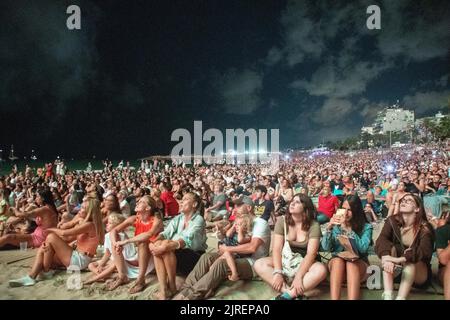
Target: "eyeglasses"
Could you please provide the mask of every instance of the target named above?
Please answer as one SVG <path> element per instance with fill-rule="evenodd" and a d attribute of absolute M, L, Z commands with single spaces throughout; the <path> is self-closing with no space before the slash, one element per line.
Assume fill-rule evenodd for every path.
<path fill-rule="evenodd" d="M 401 201 L 399 202 L 404 203 L 411 204 L 415 203 L 415 200 L 412 198 L 408 198 L 410 197 L 401 199 Z"/>

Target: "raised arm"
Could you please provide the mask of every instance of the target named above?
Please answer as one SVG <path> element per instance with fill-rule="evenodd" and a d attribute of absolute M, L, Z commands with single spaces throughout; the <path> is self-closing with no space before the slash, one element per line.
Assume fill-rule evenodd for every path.
<path fill-rule="evenodd" d="M 25 218 L 35 218 L 35 217 L 43 215 L 47 209 L 45 208 L 37 208 L 30 211 L 21 211 L 15 208 L 13 208 L 16 217 Z"/>
<path fill-rule="evenodd" d="M 63 238 L 68 238 L 68 239 L 81 234 L 88 233 L 92 232 L 95 228 L 94 224 L 91 222 L 86 222 L 84 223 L 79 225 L 74 227 L 74 228 L 62 230 L 63 229 L 51 228 L 47 229 L 47 232 L 52 233 L 54 233 Z"/>
<path fill-rule="evenodd" d="M 114 247 L 116 243 L 117 240 L 120 240 L 118 236 L 118 233 L 124 230 L 128 227 L 134 224 L 135 220 L 136 220 L 136 216 L 131 216 L 110 231 L 110 238 L 112 247 Z"/>
<path fill-rule="evenodd" d="M 238 242 L 239 244 L 243 244 L 251 242 L 251 235 L 250 237 L 247 233 L 247 235 L 243 232 L 241 231 L 243 230 L 239 230 L 238 235 Z"/>

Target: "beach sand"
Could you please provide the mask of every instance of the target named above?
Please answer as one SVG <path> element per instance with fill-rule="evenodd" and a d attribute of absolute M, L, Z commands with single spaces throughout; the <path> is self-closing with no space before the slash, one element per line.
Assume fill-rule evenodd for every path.
<path fill-rule="evenodd" d="M 0 299 L 7 300 L 133 300 L 150 300 L 158 288 L 156 274 L 150 274 L 146 279 L 147 287 L 143 292 L 132 295 L 127 292 L 132 285 L 133 281 L 113 291 L 105 291 L 105 283 L 97 283 L 78 289 L 70 289 L 73 285 L 74 274 L 71 274 L 64 270 L 58 271 L 52 279 L 39 282 L 31 287 L 9 288 L 7 281 L 26 275 L 33 260 L 35 250 L 29 250 L 24 252 L 19 250 L 5 251 L 0 251 Z M 268 300 L 277 295 L 267 284 L 259 280 L 233 282 L 226 280 L 218 289 L 213 299 L 226 300 Z M 409 299 L 414 300 L 443 300 L 443 288 L 437 284 L 436 275 L 433 284 L 437 291 L 430 287 L 427 291 L 420 291 L 413 289 Z M 310 299 L 326 300 L 330 298 L 328 282 L 326 281 L 312 292 Z M 375 300 L 381 299 L 382 290 L 370 290 L 363 286 L 362 293 L 362 299 Z M 217 240 L 209 233 L 208 240 L 208 248 L 217 248 Z M 369 259 L 371 264 L 380 265 L 379 259 L 373 253 Z M 433 274 L 437 274 L 437 259 L 433 257 Z M 90 272 L 81 272 L 80 276 L 82 280 L 89 277 Z M 374 238 L 378 235 L 381 226 L 375 227 Z M 183 282 L 184 278 L 178 277 L 177 282 L 178 287 Z M 342 298 L 346 299 L 346 292 L 345 287 L 342 292 Z"/>

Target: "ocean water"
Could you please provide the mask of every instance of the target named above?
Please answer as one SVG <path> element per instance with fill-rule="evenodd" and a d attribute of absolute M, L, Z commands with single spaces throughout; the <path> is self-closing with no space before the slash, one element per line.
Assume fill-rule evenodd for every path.
<path fill-rule="evenodd" d="M 6 161 L 0 161 L 0 176 L 9 174 L 14 164 L 18 166 L 19 171 L 24 171 L 27 164 L 34 170 L 38 168 L 45 168 L 45 163 L 54 162 L 51 160 L 34 160 L 20 160 L 12 162 L 8 160 Z M 65 160 L 64 162 L 69 171 L 80 170 L 85 170 L 90 162 L 93 170 L 102 170 L 103 168 L 102 160 Z M 128 160 L 124 160 L 124 167 L 127 161 L 129 161 L 131 166 L 136 168 L 140 168 L 140 160 Z M 112 160 L 113 166 L 116 167 L 121 160 Z"/>

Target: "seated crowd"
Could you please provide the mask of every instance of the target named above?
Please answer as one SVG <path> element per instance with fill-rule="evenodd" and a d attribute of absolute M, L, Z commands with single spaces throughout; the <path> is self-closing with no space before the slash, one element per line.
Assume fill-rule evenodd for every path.
<path fill-rule="evenodd" d="M 129 293 L 134 294 L 145 290 L 147 274 L 155 273 L 159 284 L 155 299 L 203 299 L 211 297 L 224 281 L 250 280 L 258 276 L 278 293 L 276 300 L 305 299 L 328 278 L 331 299 L 340 299 L 342 289 L 346 288 L 348 299 L 361 299 L 360 284 L 367 280 L 370 251 L 381 259 L 383 282 L 382 299 L 406 300 L 412 288 L 424 289 L 431 285 L 432 275 L 431 258 L 435 252 L 439 262 L 438 280 L 443 284 L 445 298 L 450 300 L 450 218 L 443 205 L 447 203 L 450 180 L 447 176 L 448 161 L 446 157 L 433 157 L 423 148 L 409 155 L 393 153 L 389 155 L 363 152 L 355 158 L 339 154 L 310 157 L 302 156 L 282 162 L 278 172 L 268 172 L 260 165 L 196 165 L 191 167 L 154 161 L 150 169 L 144 164 L 140 170 L 132 170 L 128 166 L 115 169 L 108 165 L 101 171 L 54 173 L 48 170 L 18 172 L 16 167 L 9 176 L 0 178 L 0 249 L 18 248 L 23 242 L 37 249 L 33 266 L 26 276 L 9 281 L 10 287 L 29 286 L 52 277 L 58 268 L 75 268 L 91 271 L 83 285 L 106 280 L 106 290 L 113 290 L 134 280 Z M 208 251 L 207 235 L 209 231 L 219 239 L 218 247 Z M 395 158 L 398 168 L 386 170 L 386 163 L 392 163 Z M 375 239 L 373 232 L 375 225 L 382 230 Z M 176 281 L 178 275 L 186 278 L 180 286 Z M 398 294 L 394 293 L 395 283 L 399 283 Z M 103 248 L 102 256 L 97 254 L 98 247 Z"/>

